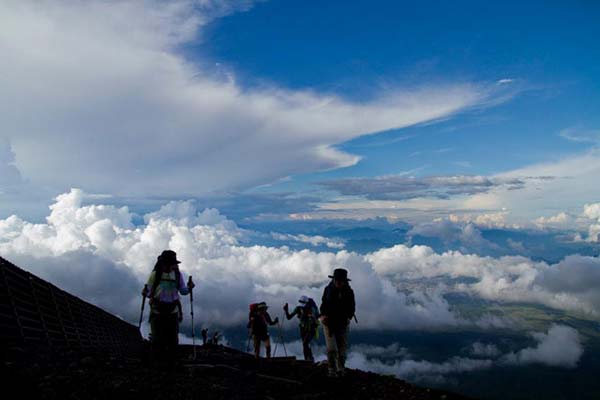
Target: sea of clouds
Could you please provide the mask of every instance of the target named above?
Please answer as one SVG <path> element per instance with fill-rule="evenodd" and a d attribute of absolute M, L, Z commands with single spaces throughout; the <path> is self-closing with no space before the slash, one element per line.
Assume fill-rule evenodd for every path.
<path fill-rule="evenodd" d="M 452 251 L 438 254 L 428 247 L 398 245 L 363 255 L 343 250 L 322 252 L 243 244 L 250 234 L 214 209 L 197 210 L 191 201 L 170 202 L 157 211 L 144 215 L 144 224 L 134 225 L 134 216 L 127 207 L 97 204 L 82 205 L 91 198 L 78 188 L 56 197 L 44 224 L 30 223 L 14 215 L 0 221 L 0 254 L 18 265 L 91 302 L 105 308 L 131 322 L 136 322 L 139 315 L 140 292 L 160 252 L 165 249 L 174 249 L 182 261 L 181 269 L 185 276 L 192 275 L 196 283 L 194 302 L 197 323 L 226 328 L 245 326 L 248 304 L 260 300 L 267 301 L 276 315 L 284 302 L 294 303 L 303 293 L 318 300 L 333 268 L 348 268 L 356 296 L 360 325 L 353 325 L 353 329 L 441 329 L 451 327 L 507 328 L 513 322 L 486 315 L 477 319 L 466 319 L 454 312 L 444 295 L 450 293 L 460 293 L 479 299 L 507 302 L 526 302 L 582 313 L 596 318 L 600 299 L 597 289 L 600 279 L 599 260 L 593 257 L 571 256 L 551 265 L 521 257 L 492 258 Z M 546 333 L 534 333 L 539 346 L 503 355 L 490 344 L 473 344 L 472 357 L 455 357 L 441 364 L 407 358 L 390 361 L 372 355 L 375 348 L 353 349 L 348 365 L 396 375 L 410 376 L 426 370 L 439 375 L 449 371 L 489 368 L 493 366 L 539 362 L 549 365 L 575 366 L 583 352 L 578 332 L 570 327 L 555 325 Z"/>
<path fill-rule="evenodd" d="M 577 330 L 564 325 L 552 324 L 546 332 L 537 332 L 530 334 L 535 341 L 534 345 L 522 348 L 517 351 L 501 352 L 495 344 L 476 341 L 467 350 L 465 355 L 454 356 L 440 362 L 425 360 L 414 356 L 409 350 L 398 343 L 382 346 L 360 344 L 351 346 L 348 356 L 347 363 L 348 367 L 396 376 L 414 381 L 432 384 L 449 382 L 450 376 L 480 370 L 486 370 L 496 367 L 504 367 L 525 366 L 535 364 L 544 366 L 568 368 L 576 368 L 584 350 L 581 338 Z M 288 354 L 302 358 L 302 345 L 300 341 L 285 343 Z M 326 360 L 326 349 L 322 346 L 312 346 L 317 362 Z M 279 352 L 283 352 L 280 346 Z"/>
<path fill-rule="evenodd" d="M 396 245 L 363 255 L 344 250 L 317 252 L 306 249 L 297 251 L 284 246 L 276 247 L 242 244 L 249 233 L 214 209 L 196 210 L 192 201 L 169 202 L 157 211 L 145 215 L 143 224 L 135 225 L 129 208 L 98 204 L 83 205 L 85 193 L 77 188 L 56 197 L 44 224 L 30 223 L 14 215 L 0 221 L 0 251 L 3 256 L 72 292 L 133 321 L 139 307 L 139 294 L 161 250 L 174 249 L 182 261 L 181 269 L 185 275 L 192 275 L 197 283 L 196 305 L 200 318 L 221 326 L 241 325 L 247 315 L 246 305 L 257 300 L 278 304 L 293 302 L 303 293 L 318 299 L 333 269 L 340 267 L 349 269 L 357 297 L 357 312 L 361 321 L 359 329 L 402 329 L 443 327 L 463 325 L 485 325 L 486 317 L 479 321 L 466 320 L 455 314 L 444 297 L 446 293 L 459 293 L 485 300 L 534 303 L 597 317 L 600 304 L 600 270 L 598 258 L 572 255 L 553 265 L 518 256 L 495 258 L 450 251 L 439 254 L 425 246 Z"/>

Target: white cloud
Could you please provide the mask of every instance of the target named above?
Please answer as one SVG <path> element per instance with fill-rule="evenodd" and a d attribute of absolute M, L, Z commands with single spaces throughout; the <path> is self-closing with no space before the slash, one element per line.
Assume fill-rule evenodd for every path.
<path fill-rule="evenodd" d="M 583 153 L 569 156 L 556 161 L 536 164 L 499 174 L 496 177 L 507 179 L 526 177 L 541 177 L 537 179 L 530 179 L 521 190 L 508 190 L 504 188 L 498 188 L 484 195 L 491 204 L 495 204 L 497 208 L 503 207 L 511 211 L 515 219 L 530 220 L 541 214 L 552 215 L 561 212 L 574 215 L 579 213 L 579 208 L 583 204 L 596 202 L 600 195 L 600 191 L 596 183 L 597 177 L 600 172 L 600 153 L 598 149 L 592 149 Z"/>
<path fill-rule="evenodd" d="M 486 344 L 479 342 L 474 342 L 469 349 L 471 355 L 481 357 L 495 357 L 500 354 L 500 350 L 495 345 L 490 343 Z"/>
<path fill-rule="evenodd" d="M 500 85 L 509 84 L 515 81 L 511 78 L 505 78 L 497 81 L 497 84 Z"/>
<path fill-rule="evenodd" d="M 560 136 L 570 141 L 584 143 L 589 143 L 596 144 L 600 143 L 600 130 L 584 129 L 580 127 L 573 127 L 564 129 L 559 132 L 559 136 Z"/>
<path fill-rule="evenodd" d="M 498 249 L 497 245 L 485 239 L 482 235 L 481 231 L 472 223 L 455 223 L 454 221 L 445 219 L 437 219 L 427 223 L 422 223 L 415 226 L 406 234 L 411 237 L 417 235 L 429 237 L 435 237 L 440 239 L 447 245 L 457 244 L 462 252 L 470 252 L 474 251 L 481 252 Z"/>
<path fill-rule="evenodd" d="M 459 83 L 436 87 L 388 91 L 367 102 L 351 102 L 334 95 L 305 90 L 295 91 L 277 87 L 244 88 L 231 79 L 203 66 L 203 60 L 193 63 L 185 57 L 182 46 L 197 40 L 203 27 L 215 17 L 250 7 L 250 2 L 134 1 L 39 2 L 10 0 L 0 3 L 0 56 L 7 61 L 0 64 L 0 101 L 5 105 L 0 113 L 2 135 L 10 139 L 20 174 L 37 186 L 63 190 L 76 185 L 90 191 L 125 196 L 186 194 L 192 196 L 220 190 L 236 190 L 271 182 L 293 174 L 354 165 L 360 158 L 335 149 L 334 145 L 367 133 L 408 126 L 448 116 L 471 107 L 494 102 L 494 86 Z"/>
<path fill-rule="evenodd" d="M 247 233 L 212 208 L 198 213 L 191 202 L 173 202 L 145 216 L 145 225 L 133 226 L 128 208 L 102 205 L 82 205 L 85 194 L 78 189 L 57 197 L 45 224 L 33 224 L 14 216 L 0 221 L 0 254 L 87 299 L 91 300 L 132 321 L 136 321 L 140 290 L 160 252 L 168 247 L 178 252 L 184 273 L 193 275 L 198 284 L 196 299 L 197 315 L 203 323 L 226 326 L 240 326 L 247 317 L 246 304 L 263 299 L 270 303 L 275 314 L 282 312 L 280 306 L 305 294 L 318 300 L 332 270 L 338 267 L 348 268 L 357 294 L 359 329 L 422 329 L 464 325 L 490 328 L 511 326 L 512 322 L 484 316 L 479 320 L 466 320 L 456 315 L 444 297 L 447 293 L 459 292 L 486 300 L 543 304 L 555 308 L 585 313 L 591 317 L 598 317 L 600 297 L 596 289 L 600 283 L 600 261 L 594 257 L 570 256 L 554 266 L 522 257 L 483 257 L 455 252 L 435 253 L 430 247 L 397 245 L 364 255 L 341 250 L 335 253 L 241 244 Z"/>
<path fill-rule="evenodd" d="M 566 212 L 561 212 L 555 215 L 547 217 L 541 217 L 537 218 L 534 222 L 536 226 L 542 229 L 549 228 L 560 228 L 564 229 L 568 227 L 572 221 L 572 219 Z"/>
<path fill-rule="evenodd" d="M 510 228 L 517 229 L 521 226 L 514 224 L 512 224 L 507 221 L 508 211 L 504 210 L 498 212 L 488 213 L 464 214 L 451 214 L 448 216 L 448 220 L 455 223 L 471 223 L 479 227 L 492 229 L 497 228 Z"/>
<path fill-rule="evenodd" d="M 336 267 L 347 267 L 357 288 L 359 328 L 399 328 L 455 325 L 459 323 L 439 290 L 408 293 L 398 292 L 387 279 L 382 279 L 360 255 L 343 251 L 337 253 L 290 250 L 286 247 L 242 246 L 239 241 L 246 233 L 230 221 L 211 208 L 198 213 L 191 202 L 170 202 L 158 211 L 145 216 L 145 225 L 133 226 L 128 208 L 100 205 L 81 206 L 85 194 L 80 190 L 75 189 L 57 197 L 45 224 L 32 224 L 14 216 L 0 221 L 0 251 L 4 256 L 69 289 L 87 299 L 92 299 L 85 290 L 78 290 L 82 275 L 71 273 L 78 270 L 91 281 L 95 291 L 104 291 L 107 295 L 114 289 L 113 299 L 122 299 L 113 303 L 100 297 L 99 304 L 134 321 L 137 311 L 135 305 L 139 300 L 139 291 L 160 252 L 168 247 L 178 252 L 184 274 L 192 274 L 198 283 L 196 298 L 199 318 L 216 325 L 241 325 L 247 316 L 246 304 L 264 299 L 273 305 L 274 312 L 280 312 L 280 305 L 306 294 L 318 300 L 331 272 Z M 88 269 L 94 263 L 107 263 L 105 277 L 100 269 Z M 111 279 L 125 279 L 122 285 L 110 285 Z M 127 277 L 113 273 L 114 269 L 126 271 Z"/>
<path fill-rule="evenodd" d="M 577 330 L 563 325 L 552 325 L 546 333 L 540 332 L 531 333 L 538 342 L 537 346 L 524 348 L 515 353 L 502 354 L 494 344 L 473 343 L 469 349 L 474 358 L 454 356 L 443 362 L 437 362 L 413 359 L 407 351 L 397 353 L 395 357 L 391 358 L 384 356 L 391 347 L 397 349 L 397 343 L 386 347 L 370 346 L 353 346 L 348 356 L 348 366 L 354 368 L 385 374 L 395 375 L 404 379 L 429 382 L 442 380 L 444 376 L 488 369 L 495 367 L 509 365 L 523 365 L 535 363 L 553 367 L 572 368 L 576 367 L 584 351 Z"/>
<path fill-rule="evenodd" d="M 276 240 L 285 241 L 295 241 L 308 244 L 315 246 L 325 245 L 329 248 L 336 249 L 341 249 L 345 247 L 345 244 L 339 240 L 335 240 L 318 235 L 312 236 L 307 235 L 303 234 L 296 235 L 286 234 L 275 232 L 271 232 L 271 236 Z"/>
<path fill-rule="evenodd" d="M 595 257 L 569 256 L 559 263 L 552 265 L 542 262 L 536 262 L 524 257 L 516 256 L 508 256 L 497 258 L 466 255 L 456 251 L 450 251 L 440 254 L 436 253 L 428 246 L 412 246 L 397 245 L 390 248 L 382 249 L 365 256 L 378 274 L 387 277 L 401 287 L 418 283 L 422 285 L 429 280 L 435 283 L 439 278 L 448 279 L 470 278 L 474 280 L 470 283 L 456 283 L 446 290 L 463 292 L 488 300 L 512 302 L 527 302 L 546 305 L 555 308 L 580 312 L 596 318 L 599 316 L 600 298 L 591 289 L 591 285 L 600 284 L 600 260 Z"/>
<path fill-rule="evenodd" d="M 580 358 L 584 351 L 578 331 L 570 327 L 562 325 L 554 325 L 545 333 L 537 332 L 532 335 L 538 342 L 537 347 L 526 348 L 521 350 L 516 353 L 511 353 L 504 356 L 502 362 L 510 364 L 523 364 L 538 363 L 550 366 L 573 368 L 577 366 Z"/>

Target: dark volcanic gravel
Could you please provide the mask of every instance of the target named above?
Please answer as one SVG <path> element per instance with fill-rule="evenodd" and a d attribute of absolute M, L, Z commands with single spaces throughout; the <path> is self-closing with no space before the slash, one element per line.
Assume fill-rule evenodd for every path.
<path fill-rule="evenodd" d="M 421 388 L 395 378 L 357 370 L 349 370 L 344 378 L 328 378 L 326 366 L 288 359 L 279 359 L 255 361 L 251 356 L 233 349 L 222 347 L 198 347 L 196 360 L 191 360 L 191 346 L 180 346 L 181 354 L 177 367 L 161 368 L 142 358 L 112 357 L 104 354 L 86 355 L 74 353 L 28 356 L 15 349 L 13 356 L 3 362 L 0 373 L 4 382 L 4 391 L 15 389 L 20 398 L 52 399 L 114 399 L 123 397 L 146 400 L 155 398 L 174 399 L 371 399 L 467 399 L 457 394 Z"/>

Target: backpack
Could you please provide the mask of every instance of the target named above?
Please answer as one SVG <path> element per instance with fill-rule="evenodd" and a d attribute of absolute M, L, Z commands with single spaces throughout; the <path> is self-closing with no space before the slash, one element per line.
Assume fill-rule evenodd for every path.
<path fill-rule="evenodd" d="M 260 303 L 253 303 L 249 305 L 249 316 L 248 318 L 249 320 L 258 313 L 258 307 Z"/>
<path fill-rule="evenodd" d="M 315 336 L 318 340 L 319 313 L 318 308 L 316 304 L 312 298 L 309 298 L 308 302 L 303 306 L 303 317 L 301 320 L 301 326 L 303 326 L 310 331 L 315 332 Z M 306 313 L 310 311 L 310 316 Z"/>
<path fill-rule="evenodd" d="M 154 272 L 154 280 L 151 291 L 152 296 L 149 301 L 151 305 L 155 307 L 159 314 L 171 314 L 176 307 L 177 309 L 179 323 L 183 320 L 183 316 L 182 307 L 180 300 L 170 303 L 166 303 L 156 300 L 154 296 L 162 278 L 163 272 L 160 272 L 155 269 Z M 181 288 L 180 287 L 180 279 L 181 273 L 177 268 L 175 271 L 175 277 L 177 284 L 177 289 Z"/>
<path fill-rule="evenodd" d="M 258 306 L 262 303 L 251 303 L 249 306 L 248 324 L 247 325 L 248 328 L 252 328 L 253 320 L 258 314 Z"/>
<path fill-rule="evenodd" d="M 314 318 L 318 319 L 319 317 L 319 310 L 317 305 L 313 299 L 311 298 L 309 298 L 307 303 L 305 307 L 307 307 L 311 310 L 314 317 Z"/>

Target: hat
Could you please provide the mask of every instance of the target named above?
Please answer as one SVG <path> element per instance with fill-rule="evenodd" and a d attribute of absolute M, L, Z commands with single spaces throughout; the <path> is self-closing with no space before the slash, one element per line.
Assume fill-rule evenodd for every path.
<path fill-rule="evenodd" d="M 163 262 L 173 264 L 175 263 L 178 264 L 182 262 L 178 260 L 175 252 L 171 250 L 165 250 L 158 256 L 158 260 Z"/>
<path fill-rule="evenodd" d="M 308 303 L 309 299 L 307 296 L 304 295 L 300 297 L 299 302 L 302 303 Z"/>
<path fill-rule="evenodd" d="M 347 281 L 352 281 L 347 277 L 348 273 L 348 271 L 346 269 L 338 268 L 339 269 L 335 269 L 333 275 L 329 275 L 329 278 L 333 278 L 334 280 Z"/>
<path fill-rule="evenodd" d="M 267 309 L 268 307 L 266 303 L 265 302 L 261 302 L 257 305 L 257 309 Z"/>

